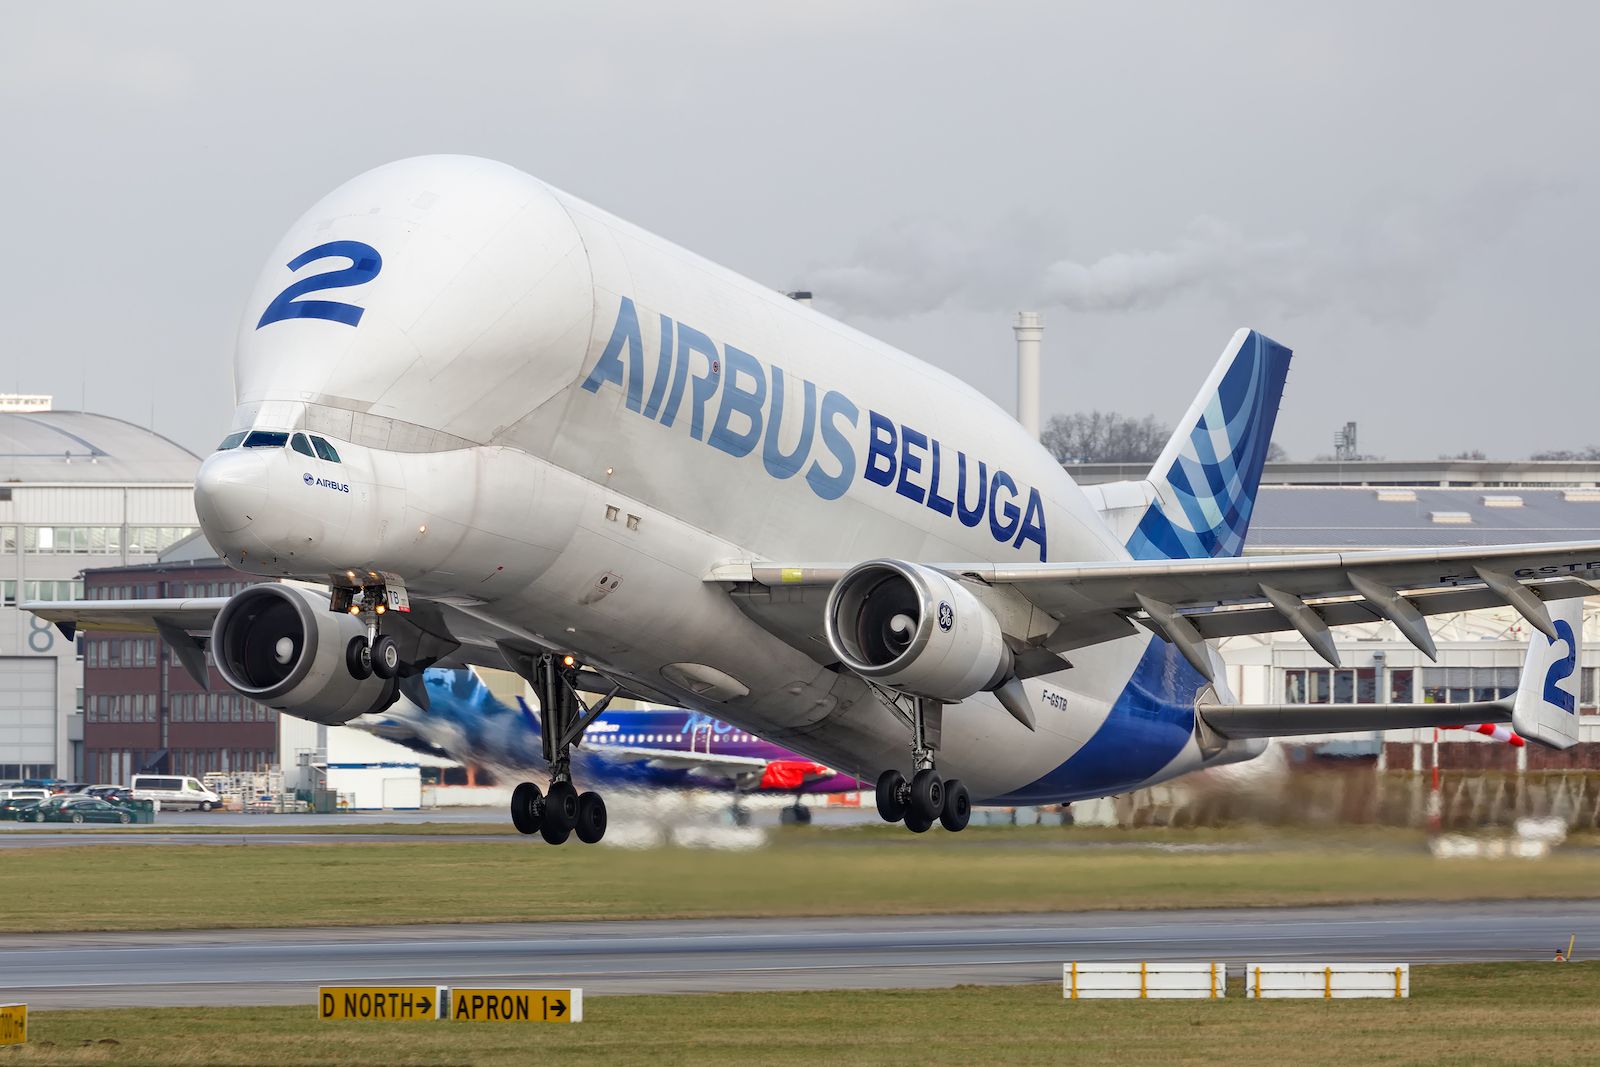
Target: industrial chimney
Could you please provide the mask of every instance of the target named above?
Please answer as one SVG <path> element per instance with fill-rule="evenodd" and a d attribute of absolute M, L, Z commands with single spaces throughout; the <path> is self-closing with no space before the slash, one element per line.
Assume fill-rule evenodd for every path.
<path fill-rule="evenodd" d="M 1040 436 L 1040 353 L 1043 333 L 1042 316 L 1037 312 L 1018 312 L 1014 328 L 1017 352 L 1017 396 L 1016 417 L 1027 432 L 1036 439 Z"/>

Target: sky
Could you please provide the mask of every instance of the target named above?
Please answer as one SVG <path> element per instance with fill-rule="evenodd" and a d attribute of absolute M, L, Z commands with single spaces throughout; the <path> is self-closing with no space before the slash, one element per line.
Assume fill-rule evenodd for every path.
<path fill-rule="evenodd" d="M 452 151 L 501 159 L 776 289 L 812 288 L 818 308 L 956 374 L 1010 409 L 1014 402 L 1013 314 L 1023 308 L 1044 313 L 1044 414 L 1101 408 L 1176 422 L 1234 329 L 1253 325 L 1297 351 L 1275 438 L 1297 459 L 1330 452 L 1335 429 L 1356 420 L 1362 451 L 1398 460 L 1480 449 L 1497 459 L 1600 442 L 1591 411 L 1600 215 L 1597 202 L 1600 5 L 1433 3 L 580 3 L 85 3 L 11 4 L 0 39 L 0 202 L 8 207 L 0 260 L 0 390 L 55 393 L 58 408 L 86 407 L 148 425 L 201 453 L 215 446 L 232 413 L 232 344 L 251 284 L 280 233 L 325 192 L 366 169 L 405 156 Z"/>

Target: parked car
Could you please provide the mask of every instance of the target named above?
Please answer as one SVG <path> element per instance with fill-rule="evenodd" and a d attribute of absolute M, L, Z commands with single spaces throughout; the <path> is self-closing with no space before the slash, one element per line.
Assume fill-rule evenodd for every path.
<path fill-rule="evenodd" d="M 81 791 L 87 795 L 103 797 L 107 793 L 115 791 L 126 791 L 129 787 L 122 785 L 107 783 L 100 783 L 87 786 Z"/>
<path fill-rule="evenodd" d="M 133 815 L 128 809 L 97 798 L 67 794 L 44 801 L 37 805 L 28 817 L 35 822 L 67 822 L 76 823 L 99 822 L 127 824 L 132 822 Z"/>
<path fill-rule="evenodd" d="M 221 805 L 222 799 L 219 794 L 207 788 L 197 778 L 184 776 L 133 775 L 130 787 L 135 799 L 154 801 L 156 810 L 187 808 L 210 811 Z"/>
<path fill-rule="evenodd" d="M 52 795 L 47 788 L 32 786 L 17 786 L 0 792 L 0 800 L 11 799 L 29 799 L 37 801 L 42 801 Z"/>
<path fill-rule="evenodd" d="M 7 799 L 0 800 L 0 821 L 26 821 L 31 815 L 32 810 L 43 801 L 32 798 Z"/>
<path fill-rule="evenodd" d="M 83 795 L 92 796 L 114 804 L 125 805 L 135 801 L 131 788 L 123 786 L 98 786 L 85 791 Z"/>

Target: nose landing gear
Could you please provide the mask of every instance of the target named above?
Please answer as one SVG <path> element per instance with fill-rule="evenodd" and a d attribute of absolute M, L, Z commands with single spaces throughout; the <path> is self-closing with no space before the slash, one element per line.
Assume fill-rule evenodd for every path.
<path fill-rule="evenodd" d="M 404 666 L 398 642 L 392 636 L 379 634 L 379 622 L 391 602 L 406 604 L 404 590 L 392 594 L 385 584 L 350 588 L 334 587 L 330 605 L 332 610 L 356 615 L 366 625 L 366 637 L 353 637 L 346 648 L 346 666 L 351 676 L 363 680 L 374 675 L 387 680 L 401 674 Z"/>
<path fill-rule="evenodd" d="M 570 747 L 579 742 L 585 729 L 608 707 L 612 696 L 606 695 L 592 707 L 586 707 L 579 697 L 575 685 L 578 668 L 571 657 L 557 657 L 548 653 L 530 656 L 506 649 L 508 662 L 534 687 L 539 701 L 543 754 L 551 769 L 549 790 L 542 792 L 532 781 L 519 784 L 514 791 L 510 808 L 513 824 L 521 834 L 538 834 L 551 844 L 562 844 L 575 832 L 579 840 L 587 844 L 599 843 L 607 829 L 607 812 L 603 797 L 592 791 L 579 793 L 573 784 L 570 767 Z"/>
<path fill-rule="evenodd" d="M 923 698 L 912 698 L 915 710 L 908 716 L 895 701 L 889 705 L 911 726 L 913 777 L 909 780 L 897 769 L 885 770 L 876 781 L 876 804 L 881 818 L 887 822 L 901 822 L 913 833 L 925 833 L 936 821 L 951 833 L 964 829 L 970 820 L 971 806 L 969 791 L 959 779 L 942 780 L 935 767 L 935 755 L 938 745 L 942 704 Z"/>

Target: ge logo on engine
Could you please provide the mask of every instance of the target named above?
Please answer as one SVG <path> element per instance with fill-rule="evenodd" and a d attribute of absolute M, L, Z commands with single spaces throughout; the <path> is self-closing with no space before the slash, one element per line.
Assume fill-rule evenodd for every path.
<path fill-rule="evenodd" d="M 941 601 L 938 608 L 938 623 L 941 630 L 948 631 L 953 627 L 953 609 L 949 603 Z"/>

